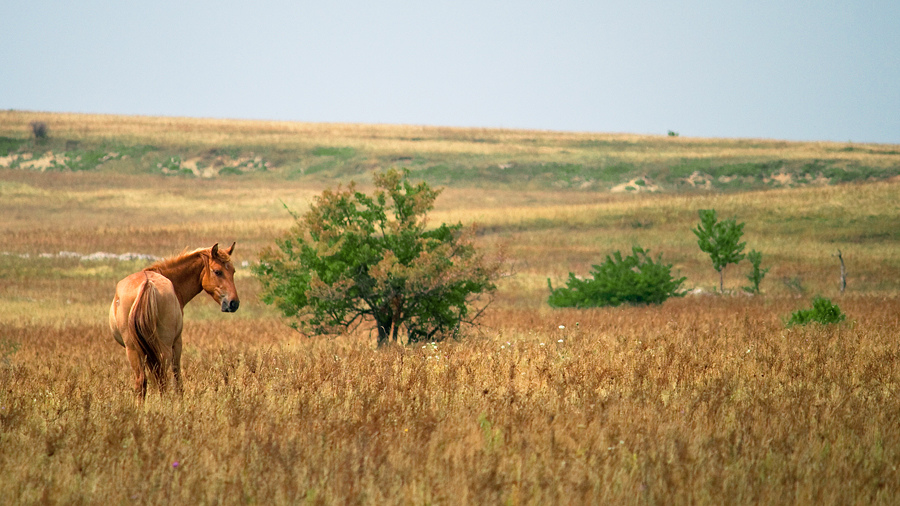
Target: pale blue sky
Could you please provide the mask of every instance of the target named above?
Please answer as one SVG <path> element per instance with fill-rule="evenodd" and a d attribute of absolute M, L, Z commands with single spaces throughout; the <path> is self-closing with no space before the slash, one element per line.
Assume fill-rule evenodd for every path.
<path fill-rule="evenodd" d="M 569 131 L 665 134 L 670 129 L 687 136 L 900 143 L 900 0 L 827 1 L 543 1 L 323 1 L 181 2 L 5 1 L 0 22 L 0 108 L 48 111 L 335 122 L 526 128 Z"/>

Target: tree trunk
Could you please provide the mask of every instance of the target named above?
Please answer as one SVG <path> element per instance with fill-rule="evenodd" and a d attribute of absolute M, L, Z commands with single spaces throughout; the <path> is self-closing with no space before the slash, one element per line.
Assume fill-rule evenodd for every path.
<path fill-rule="evenodd" d="M 399 327 L 400 327 L 399 323 L 394 323 L 393 328 L 391 334 L 391 339 L 394 343 L 398 342 L 399 331 Z M 396 320 L 394 321 L 398 321 L 400 320 Z"/>
<path fill-rule="evenodd" d="M 381 348 L 383 346 L 390 342 L 390 336 L 391 332 L 392 324 L 390 320 L 386 321 L 377 321 L 376 319 L 376 323 L 378 334 L 377 347 Z"/>
<path fill-rule="evenodd" d="M 840 294 L 843 295 L 846 288 L 846 271 L 844 261 L 842 257 L 842 254 L 840 250 L 838 250 L 837 255 L 840 261 Z"/>
<path fill-rule="evenodd" d="M 398 342 L 399 329 L 402 318 L 401 312 L 403 300 L 400 295 L 396 295 L 393 299 L 391 304 L 393 310 L 392 321 L 391 338 L 394 342 Z"/>
<path fill-rule="evenodd" d="M 724 268 L 720 270 L 719 269 L 720 279 L 720 293 L 724 294 Z"/>

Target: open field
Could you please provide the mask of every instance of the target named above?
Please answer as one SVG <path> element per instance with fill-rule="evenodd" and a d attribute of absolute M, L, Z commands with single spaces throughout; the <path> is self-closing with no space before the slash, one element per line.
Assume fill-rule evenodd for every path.
<path fill-rule="evenodd" d="M 187 319 L 186 390 L 182 401 L 150 395 L 144 408 L 136 407 L 127 386 L 124 358 L 101 323 L 1 325 L 5 339 L 21 343 L 0 374 L 2 437 L 0 495 L 7 503 L 391 503 L 833 504 L 894 504 L 897 497 L 900 438 L 898 306 L 897 299 L 841 301 L 857 323 L 831 328 L 782 329 L 780 301 L 708 298 L 672 301 L 661 307 L 582 312 L 504 310 L 491 314 L 484 335 L 431 347 L 380 351 L 353 339 L 302 341 L 271 319 Z"/>
<path fill-rule="evenodd" d="M 53 142 L 87 152 L 92 145 L 152 146 L 147 153 L 199 154 L 233 149 L 235 159 L 263 155 L 279 163 L 229 176 L 165 175 L 150 158 L 121 158 L 85 168 L 0 167 L 0 502 L 7 504 L 185 503 L 674 504 L 896 504 L 900 491 L 900 180 L 873 176 L 847 184 L 748 185 L 720 191 L 668 184 L 656 192 L 612 192 L 613 179 L 587 189 L 573 185 L 514 184 L 487 170 L 500 164 L 610 168 L 626 162 L 635 175 L 684 165 L 689 157 L 710 168 L 777 162 L 784 171 L 810 163 L 894 171 L 900 146 L 673 138 L 591 134 L 107 117 L 0 112 L 0 135 L 16 139 L 16 154 L 50 148 L 25 136 L 30 120 L 47 120 Z M 510 260 L 494 304 L 467 340 L 377 351 L 368 332 L 328 339 L 308 339 L 292 331 L 256 299 L 257 285 L 246 264 L 292 224 L 283 204 L 300 211 L 326 186 L 357 178 L 365 190 L 371 168 L 396 164 L 431 175 L 439 164 L 459 172 L 440 196 L 430 220 L 477 223 L 481 246 Z M 105 320 L 116 280 L 151 263 L 145 258 L 112 257 L 129 253 L 158 257 L 236 240 L 236 282 L 243 301 L 237 314 L 222 314 L 204 293 L 185 308 L 184 398 L 152 392 L 142 408 L 134 402 L 124 352 L 110 337 Z M 548 277 L 558 286 L 570 271 L 583 274 L 614 250 L 629 250 L 634 243 L 661 254 L 698 294 L 670 300 L 660 306 L 556 311 L 546 305 Z M 711 295 L 718 278 L 690 231 L 703 207 L 744 222 L 747 248 L 763 252 L 763 296 Z M 785 328 L 784 319 L 818 294 L 832 298 L 849 317 L 844 325 Z M 749 269 L 746 262 L 726 270 L 725 286 L 738 292 Z M 848 292 L 838 294 L 838 249 L 848 263 Z M 326 159 L 330 166 L 294 176 Z"/>

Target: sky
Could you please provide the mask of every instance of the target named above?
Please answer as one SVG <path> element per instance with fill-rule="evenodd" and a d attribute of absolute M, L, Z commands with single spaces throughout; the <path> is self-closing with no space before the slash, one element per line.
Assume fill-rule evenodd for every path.
<path fill-rule="evenodd" d="M 223 1 L 130 2 L 4 1 L 0 26 L 0 109 L 166 116 L 527 129 L 606 133 L 666 134 L 670 129 L 683 136 L 900 143 L 900 0 L 618 1 L 425 1 Z"/>

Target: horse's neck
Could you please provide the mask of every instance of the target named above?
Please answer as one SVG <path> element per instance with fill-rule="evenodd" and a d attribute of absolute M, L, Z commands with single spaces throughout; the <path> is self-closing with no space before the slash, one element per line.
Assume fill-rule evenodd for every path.
<path fill-rule="evenodd" d="M 205 265 L 200 253 L 186 256 L 164 264 L 152 269 L 160 273 L 171 281 L 182 308 L 198 294 L 202 291 L 201 276 Z"/>

